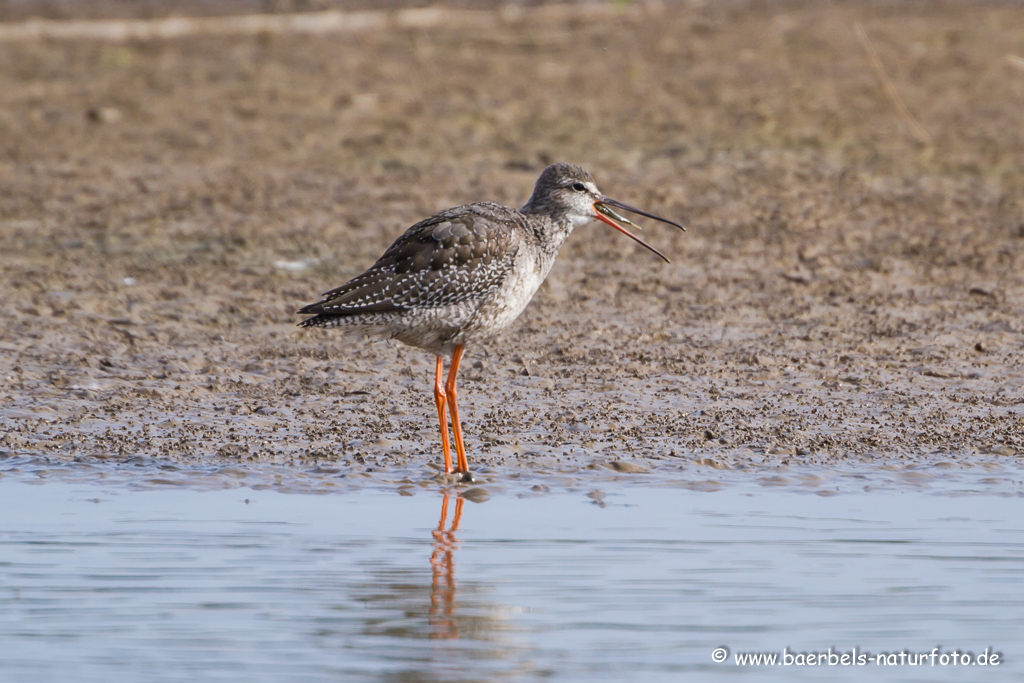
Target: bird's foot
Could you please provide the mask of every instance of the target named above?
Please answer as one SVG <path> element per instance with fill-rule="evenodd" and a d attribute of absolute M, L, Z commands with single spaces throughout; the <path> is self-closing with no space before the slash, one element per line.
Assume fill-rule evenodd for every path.
<path fill-rule="evenodd" d="M 454 470 L 450 472 L 439 471 L 436 476 L 437 480 L 445 484 L 471 484 L 477 481 L 473 473 L 469 471 Z"/>
<path fill-rule="evenodd" d="M 474 483 L 476 480 L 471 471 L 458 471 L 458 470 L 446 475 L 446 479 L 451 482 L 456 484 L 465 483 Z"/>

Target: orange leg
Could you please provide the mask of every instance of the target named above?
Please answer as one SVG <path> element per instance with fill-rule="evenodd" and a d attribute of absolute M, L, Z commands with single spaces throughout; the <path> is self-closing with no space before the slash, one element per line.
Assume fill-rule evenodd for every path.
<path fill-rule="evenodd" d="M 452 419 L 452 425 L 455 437 L 458 460 L 458 471 L 465 473 L 469 471 L 463 438 L 462 428 L 457 405 L 457 391 L 456 386 L 457 376 L 465 345 L 459 345 L 455 349 L 449 371 L 446 387 L 447 398 Z"/>
<path fill-rule="evenodd" d="M 429 616 L 429 622 L 432 628 L 430 638 L 453 639 L 460 637 L 459 623 L 456 617 L 456 603 L 457 587 L 455 575 L 455 552 L 459 546 L 456 535 L 461 519 L 464 499 L 457 496 L 454 519 L 450 529 L 446 529 L 446 525 L 450 495 L 446 490 L 443 497 L 440 521 L 437 530 L 433 531 L 434 547 L 430 560 L 433 576 Z"/>
<path fill-rule="evenodd" d="M 462 515 L 463 507 L 465 500 L 461 496 L 456 499 L 455 517 L 454 517 L 450 532 L 454 533 L 454 532 L 459 530 Z M 455 540 L 453 536 L 452 540 Z"/>
<path fill-rule="evenodd" d="M 442 382 L 443 374 L 443 358 L 438 355 L 436 366 L 436 378 L 434 390 L 435 398 L 439 414 L 446 475 L 452 474 L 453 470 L 447 418 L 446 412 L 447 396 Z M 458 430 L 455 434 L 459 434 Z"/>
<path fill-rule="evenodd" d="M 443 496 L 442 506 L 440 520 L 437 530 L 433 534 L 435 539 L 439 541 L 443 541 L 443 536 L 446 531 L 446 523 L 450 496 L 446 491 Z"/>

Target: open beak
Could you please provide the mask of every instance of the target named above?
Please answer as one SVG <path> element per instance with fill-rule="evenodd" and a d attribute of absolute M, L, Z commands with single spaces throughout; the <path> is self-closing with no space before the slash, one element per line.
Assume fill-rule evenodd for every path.
<path fill-rule="evenodd" d="M 685 227 L 677 223 L 614 200 L 602 195 L 594 204 L 594 208 L 597 213 L 597 218 L 616 229 L 654 253 L 667 263 L 670 263 L 669 259 L 661 252 L 627 230 L 621 223 L 631 225 L 639 229 L 640 227 L 615 211 L 610 207 L 615 207 L 671 225 L 685 231 Z"/>

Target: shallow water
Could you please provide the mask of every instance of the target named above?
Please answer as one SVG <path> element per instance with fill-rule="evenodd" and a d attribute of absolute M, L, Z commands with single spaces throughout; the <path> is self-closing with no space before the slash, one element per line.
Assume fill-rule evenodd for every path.
<path fill-rule="evenodd" d="M 725 674 L 782 680 L 1023 680 L 1019 643 L 1024 642 L 1024 502 L 1019 495 L 951 495 L 916 489 L 823 497 L 777 487 L 734 486 L 713 492 L 627 486 L 603 493 L 499 494 L 478 504 L 438 490 L 405 497 L 375 489 L 328 496 L 239 489 L 206 491 L 176 487 L 134 491 L 120 485 L 32 480 L 9 475 L 0 480 L 0 679 L 13 681 L 316 680 L 481 680 L 526 679 L 672 680 Z M 1005 661 L 980 673 L 959 666 L 736 666 L 734 654 L 748 652 L 825 652 L 843 652 L 996 651 Z M 725 664 L 711 661 L 717 647 L 729 648 Z"/>

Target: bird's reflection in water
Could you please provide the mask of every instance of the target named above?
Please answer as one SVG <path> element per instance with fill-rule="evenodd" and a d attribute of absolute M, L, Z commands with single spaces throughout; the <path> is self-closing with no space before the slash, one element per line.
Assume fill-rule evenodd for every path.
<path fill-rule="evenodd" d="M 433 533 L 434 549 L 430 560 L 433 573 L 430 610 L 431 638 L 452 639 L 459 637 L 459 627 L 455 615 L 457 588 L 455 576 L 455 552 L 459 546 L 456 534 L 460 525 L 465 500 L 460 496 L 455 496 L 455 509 L 450 528 L 446 528 L 451 496 L 450 492 L 445 492 L 438 527 Z"/>
<path fill-rule="evenodd" d="M 429 532 L 420 527 L 414 538 L 402 538 L 396 545 L 383 541 L 390 549 L 388 557 L 365 561 L 367 570 L 341 591 L 350 596 L 353 609 L 342 602 L 335 612 L 336 618 L 319 624 L 319 636 L 328 648 L 344 650 L 345 674 L 363 675 L 384 660 L 389 664 L 386 680 L 427 681 L 499 680 L 531 671 L 529 654 L 513 616 L 515 608 L 500 601 L 495 584 L 472 572 L 455 581 L 461 543 L 458 538 L 462 524 L 472 518 L 464 498 L 453 491 L 443 492 L 439 520 Z"/>

